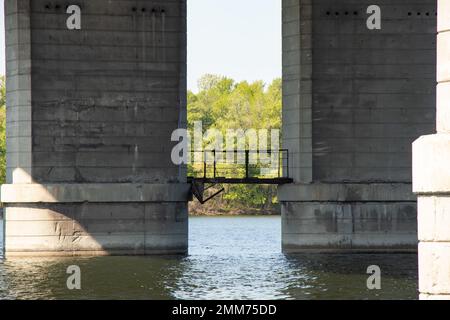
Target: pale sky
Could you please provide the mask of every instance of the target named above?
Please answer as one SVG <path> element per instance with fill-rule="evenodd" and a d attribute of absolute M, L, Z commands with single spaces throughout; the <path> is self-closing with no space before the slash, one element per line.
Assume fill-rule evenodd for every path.
<path fill-rule="evenodd" d="M 274 78 L 281 76 L 281 0 L 188 0 L 188 88 L 196 90 L 197 79 L 206 73 L 226 75 L 237 80 L 263 80 L 270 83 Z"/>
<path fill-rule="evenodd" d="M 203 74 L 210 73 L 228 76 L 237 80 L 262 80 L 268 83 L 277 77 L 281 77 L 281 0 L 188 0 L 188 89 L 196 91 L 197 87 L 197 81 Z M 4 0 L 0 0 L 0 47 L 1 51 L 0 62 L 0 74 L 5 74 L 4 21 Z"/>

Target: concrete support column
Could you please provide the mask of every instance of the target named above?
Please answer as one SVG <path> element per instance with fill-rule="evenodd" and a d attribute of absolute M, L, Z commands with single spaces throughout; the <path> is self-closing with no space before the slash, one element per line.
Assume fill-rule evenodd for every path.
<path fill-rule="evenodd" d="M 413 143 L 413 170 L 414 190 L 418 197 L 419 263 L 419 287 L 421 299 L 450 299 L 450 0 L 438 0 L 437 69 L 437 134 L 424 136 Z"/>
<path fill-rule="evenodd" d="M 7 83 L 7 183 L 1 187 L 1 201 L 5 206 L 5 252 L 7 256 L 20 255 L 108 255 L 186 254 L 188 247 L 188 218 L 187 205 L 190 195 L 189 186 L 186 182 L 186 168 L 177 166 L 171 161 L 171 132 L 186 125 L 186 0 L 154 2 L 145 0 L 127 1 L 81 1 L 81 30 L 68 28 L 65 4 L 43 0 L 5 0 Z"/>
<path fill-rule="evenodd" d="M 117 184 L 20 184 L 2 185 L 2 202 L 6 204 L 5 217 L 5 250 L 7 256 L 66 256 L 89 255 L 140 255 L 163 254 L 185 254 L 187 250 L 188 218 L 187 203 L 190 188 L 189 184 Z"/>

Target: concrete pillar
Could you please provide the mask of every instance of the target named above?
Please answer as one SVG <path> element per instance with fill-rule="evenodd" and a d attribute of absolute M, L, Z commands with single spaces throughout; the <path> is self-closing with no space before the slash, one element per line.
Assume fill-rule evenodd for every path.
<path fill-rule="evenodd" d="M 5 219 L 6 255 L 77 255 L 187 253 L 189 186 L 186 182 L 185 169 L 175 166 L 171 160 L 171 132 L 186 125 L 186 2 L 180 0 L 156 4 L 151 1 L 76 1 L 81 9 L 81 30 L 67 28 L 66 2 L 57 0 L 6 0 L 7 120 L 7 185 L 2 185 L 1 200 L 6 206 Z"/>
<path fill-rule="evenodd" d="M 450 0 L 438 0 L 437 68 L 437 134 L 424 136 L 413 143 L 413 169 L 414 191 L 418 196 L 419 262 L 419 287 L 421 299 L 450 299 Z"/>
<path fill-rule="evenodd" d="M 394 0 L 380 4 L 381 14 L 381 30 L 367 29 L 367 9 L 374 1 L 328 0 L 321 1 L 301 0 L 283 0 L 283 146 L 290 150 L 290 172 L 296 183 L 279 187 L 279 199 L 282 205 L 283 247 L 285 252 L 311 251 L 316 252 L 368 252 L 417 251 L 416 198 L 412 191 L 411 143 L 418 137 L 433 130 L 435 119 L 434 105 L 435 93 L 434 79 L 436 58 L 435 53 L 435 15 L 436 5 L 434 0 L 416 1 Z"/>

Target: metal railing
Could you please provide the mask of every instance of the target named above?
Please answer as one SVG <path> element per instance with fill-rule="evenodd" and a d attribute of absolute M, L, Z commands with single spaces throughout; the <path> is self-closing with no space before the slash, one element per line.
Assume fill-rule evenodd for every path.
<path fill-rule="evenodd" d="M 190 179 L 219 182 L 224 183 L 271 183 L 278 184 L 291 182 L 289 175 L 289 152 L 286 148 L 274 151 L 270 150 L 266 151 L 238 150 L 231 151 L 227 150 L 214 150 L 192 151 L 190 155 L 188 170 L 188 175 Z"/>

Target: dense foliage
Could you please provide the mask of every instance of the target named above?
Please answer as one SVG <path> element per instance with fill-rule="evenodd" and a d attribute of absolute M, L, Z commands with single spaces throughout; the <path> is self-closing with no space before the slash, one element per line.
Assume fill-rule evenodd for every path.
<path fill-rule="evenodd" d="M 199 91 L 196 95 L 192 92 L 188 92 L 188 122 L 191 127 L 195 121 L 202 121 L 204 129 L 215 128 L 225 132 L 226 129 L 242 128 L 247 129 L 251 128 L 258 129 L 281 129 L 281 79 L 276 79 L 266 88 L 265 84 L 261 81 L 250 83 L 245 81 L 237 83 L 231 79 L 214 75 L 205 75 L 199 81 Z"/>

